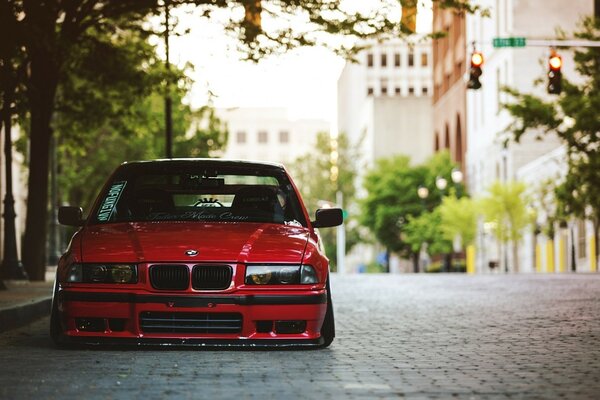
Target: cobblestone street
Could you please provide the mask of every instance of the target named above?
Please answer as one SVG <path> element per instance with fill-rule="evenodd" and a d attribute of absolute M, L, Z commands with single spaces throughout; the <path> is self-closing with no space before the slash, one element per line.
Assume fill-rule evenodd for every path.
<path fill-rule="evenodd" d="M 166 350 L 144 349 L 88 349 L 58 350 L 53 347 L 47 334 L 48 318 L 21 329 L 0 335 L 0 399 L 91 398 L 103 399 L 230 398 L 466 398 L 544 398 L 587 399 L 598 398 L 600 389 L 600 275 L 500 275 L 470 276 L 458 275 L 374 275 L 334 276 L 332 282 L 338 336 L 329 349 L 305 351 L 210 351 L 187 348 Z"/>

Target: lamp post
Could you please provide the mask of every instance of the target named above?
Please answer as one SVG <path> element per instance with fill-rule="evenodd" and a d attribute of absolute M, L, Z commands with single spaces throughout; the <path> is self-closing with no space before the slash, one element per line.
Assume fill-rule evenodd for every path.
<path fill-rule="evenodd" d="M 5 278 L 20 280 L 26 280 L 28 277 L 21 262 L 18 257 L 17 248 L 15 223 L 16 213 L 14 207 L 14 202 L 12 180 L 12 162 L 11 117 L 9 109 L 5 107 L 3 118 L 5 140 L 4 144 L 5 160 L 5 173 L 6 191 L 4 201 L 4 211 L 3 215 L 4 221 L 4 250 L 2 264 L 2 272 Z"/>
<path fill-rule="evenodd" d="M 164 0 L 165 12 L 165 28 L 164 37 L 165 43 L 167 79 L 166 84 L 165 107 L 165 118 L 166 140 L 165 147 L 166 145 L 166 158 L 173 158 L 172 147 L 172 141 L 173 137 L 172 126 L 172 102 L 170 90 L 170 78 L 169 74 L 170 70 L 169 47 L 169 42 L 170 28 L 169 21 L 170 15 L 169 4 L 170 0 Z"/>

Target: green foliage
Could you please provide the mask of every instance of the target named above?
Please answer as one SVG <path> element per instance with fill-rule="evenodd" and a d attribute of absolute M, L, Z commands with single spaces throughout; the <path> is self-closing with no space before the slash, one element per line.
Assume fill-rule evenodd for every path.
<path fill-rule="evenodd" d="M 436 244 L 440 243 L 440 248 L 445 248 L 444 240 L 439 241 L 436 235 L 426 232 L 428 228 L 423 225 L 427 217 L 423 220 L 415 219 L 425 211 L 432 210 L 441 203 L 443 195 L 453 190 L 459 193 L 464 191 L 462 184 L 452 184 L 451 173 L 456 166 L 451 160 L 448 152 L 440 152 L 435 155 L 423 165 L 411 166 L 409 158 L 405 156 L 399 156 L 387 159 L 378 160 L 373 170 L 369 171 L 365 177 L 364 186 L 368 193 L 365 199 L 361 203 L 361 223 L 368 228 L 385 247 L 403 257 L 407 257 L 416 252 L 420 247 L 420 239 L 425 238 L 431 238 L 427 242 L 436 250 Z M 436 188 L 435 183 L 437 177 L 442 177 L 446 179 L 449 186 L 443 191 Z M 419 199 L 417 192 L 420 185 L 428 188 L 429 194 L 426 199 Z"/>
<path fill-rule="evenodd" d="M 337 146 L 338 156 L 337 161 L 338 171 L 338 178 L 335 182 L 331 180 L 331 163 L 332 141 L 329 134 L 325 132 L 319 132 L 312 152 L 300 157 L 290 165 L 290 171 L 300 191 L 311 216 L 314 216 L 315 211 L 323 206 L 323 202 L 335 204 L 337 190 L 341 191 L 343 195 L 343 208 L 349 211 L 348 217 L 345 221 L 346 235 L 346 252 L 350 251 L 353 246 L 360 241 L 360 237 L 356 221 L 355 205 L 356 188 L 355 183 L 357 172 L 358 147 L 352 146 L 345 134 L 340 134 L 337 139 Z M 334 266 L 337 248 L 336 241 L 336 229 L 323 229 L 320 233 L 323 240 L 326 253 Z"/>
<path fill-rule="evenodd" d="M 600 184 L 600 123 L 600 52 L 600 48 L 589 47 L 576 50 L 574 56 L 577 72 L 584 78 L 577 83 L 569 82 L 563 74 L 562 81 L 563 91 L 559 97 L 546 101 L 532 95 L 522 93 L 514 89 L 505 89 L 514 97 L 514 101 L 504 106 L 516 120 L 509 128 L 517 141 L 527 132 L 536 130 L 542 134 L 548 133 L 558 135 L 567 148 L 568 160 L 568 172 L 565 182 L 556 189 L 557 198 L 560 202 L 559 209 L 571 215 L 581 218 L 590 218 L 594 223 L 596 234 L 600 223 Z M 596 41 L 600 40 L 600 19 L 589 17 L 582 21 L 581 30 L 573 35 L 577 38 Z"/>
<path fill-rule="evenodd" d="M 526 187 L 523 183 L 517 182 L 512 182 L 504 184 L 500 182 L 495 182 L 489 187 L 487 195 L 480 199 L 480 207 L 483 213 L 486 222 L 492 223 L 494 235 L 502 244 L 511 241 L 515 243 L 521 239 L 524 228 L 532 222 L 532 218 L 527 208 L 528 203 L 528 199 L 525 194 Z"/>
<path fill-rule="evenodd" d="M 121 163 L 128 160 L 150 159 L 164 157 L 165 147 L 165 91 L 164 80 L 167 76 L 174 84 L 169 87 L 173 105 L 173 154 L 177 157 L 206 157 L 226 144 L 227 133 L 211 107 L 206 106 L 195 112 L 182 101 L 192 84 L 185 76 L 185 70 L 174 68 L 167 72 L 156 56 L 156 48 L 149 44 L 147 35 L 133 28 L 115 33 L 96 32 L 85 37 L 85 41 L 67 64 L 67 76 L 59 87 L 54 124 L 58 140 L 59 185 L 63 202 L 82 205 L 88 209 L 107 176 Z"/>
<path fill-rule="evenodd" d="M 443 198 L 438 210 L 441 218 L 441 223 L 440 230 L 446 240 L 451 241 L 457 236 L 460 236 L 462 245 L 466 246 L 474 243 L 477 229 L 477 220 L 479 211 L 475 201 L 468 197 L 457 198 L 454 194 Z"/>
<path fill-rule="evenodd" d="M 452 241 L 439 233 L 443 231 L 443 223 L 441 214 L 438 207 L 430 212 L 424 212 L 417 217 L 409 216 L 408 221 L 404 228 L 404 238 L 413 253 L 418 253 L 424 243 L 427 245 L 427 252 L 430 254 L 437 254 L 448 253 L 452 251 Z"/>

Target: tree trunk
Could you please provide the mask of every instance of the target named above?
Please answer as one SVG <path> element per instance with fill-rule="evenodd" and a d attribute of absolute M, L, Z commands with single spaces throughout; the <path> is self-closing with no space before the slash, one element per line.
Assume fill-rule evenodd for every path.
<path fill-rule="evenodd" d="M 412 253 L 413 267 L 413 272 L 415 273 L 419 273 L 419 257 L 420 253 L 418 252 L 414 252 Z"/>
<path fill-rule="evenodd" d="M 444 272 L 450 273 L 451 271 L 452 273 L 452 253 L 446 253 L 444 256 Z"/>
<path fill-rule="evenodd" d="M 594 234 L 595 246 L 595 250 L 596 270 L 597 270 L 599 256 L 600 252 L 599 245 L 600 239 L 599 241 L 600 225 L 600 217 L 598 217 L 594 219 L 593 224 Z"/>
<path fill-rule="evenodd" d="M 31 52 L 31 73 L 28 94 L 30 104 L 31 118 L 28 189 L 26 223 L 22 259 L 31 280 L 44 280 L 46 267 L 46 241 L 48 214 L 48 190 L 50 138 L 52 134 L 50 123 L 54 105 L 54 100 L 58 83 L 58 69 L 54 61 L 56 56 L 39 49 Z"/>
<path fill-rule="evenodd" d="M 512 243 L 513 259 L 513 263 L 514 267 L 513 272 L 515 273 L 519 273 L 519 267 L 518 248 L 518 243 L 517 241 L 513 241 Z"/>
<path fill-rule="evenodd" d="M 0 271 L 0 290 L 5 290 L 7 289 L 3 282 L 2 278 L 4 271 Z M 0 119 L 0 131 L 2 131 L 2 122 Z M 0 175 L 0 184 L 1 186 L 1 182 L 2 178 Z"/>

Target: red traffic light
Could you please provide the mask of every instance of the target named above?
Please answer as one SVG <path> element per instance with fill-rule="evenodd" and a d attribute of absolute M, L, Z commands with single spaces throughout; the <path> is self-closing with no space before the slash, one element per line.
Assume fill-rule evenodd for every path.
<path fill-rule="evenodd" d="M 549 63 L 549 67 L 553 70 L 560 70 L 562 66 L 562 59 L 559 54 L 554 54 L 550 56 L 548 63 Z"/>
<path fill-rule="evenodd" d="M 482 63 L 483 65 L 484 59 L 482 53 L 478 52 L 473 52 L 471 56 L 471 66 L 474 67 L 481 67 Z"/>

